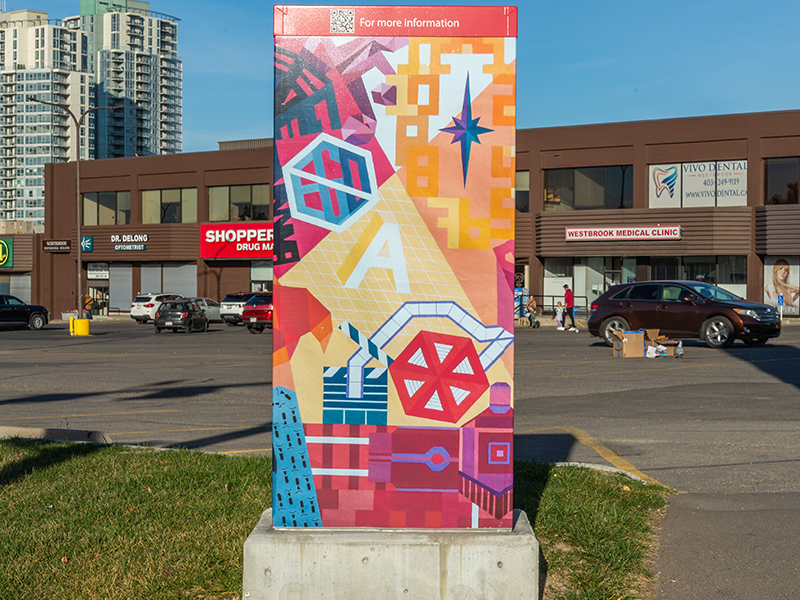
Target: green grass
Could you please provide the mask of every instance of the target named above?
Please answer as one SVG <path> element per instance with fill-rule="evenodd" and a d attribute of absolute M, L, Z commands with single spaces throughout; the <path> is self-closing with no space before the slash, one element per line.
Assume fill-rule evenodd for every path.
<path fill-rule="evenodd" d="M 570 600 L 624 600 L 641 598 L 646 584 L 653 577 L 647 568 L 655 539 L 654 520 L 664 507 L 670 490 L 662 486 L 644 483 L 619 473 L 610 473 L 574 466 L 556 467 L 518 460 L 515 465 L 515 506 L 525 510 L 532 522 L 544 556 L 548 583 L 546 598 Z"/>
<path fill-rule="evenodd" d="M 157 451 L 93 445 L 0 439 L 0 600 L 36 598 L 81 599 L 233 599 L 241 596 L 242 546 L 263 510 L 271 505 L 271 461 L 265 457 L 230 457 L 191 451 Z M 515 475 L 515 505 L 527 511 L 543 550 L 549 583 L 545 599 L 626 599 L 639 597 L 652 538 L 651 517 L 664 506 L 667 490 L 622 476 L 573 467 L 555 467 L 517 461 Z"/>
<path fill-rule="evenodd" d="M 102 446 L 2 440 L 0 446 L 0 599 L 35 598 L 82 599 L 95 598 L 239 598 L 241 593 L 242 545 L 264 508 L 271 504 L 271 463 L 266 457 L 234 458 L 188 451 L 144 451 Z"/>

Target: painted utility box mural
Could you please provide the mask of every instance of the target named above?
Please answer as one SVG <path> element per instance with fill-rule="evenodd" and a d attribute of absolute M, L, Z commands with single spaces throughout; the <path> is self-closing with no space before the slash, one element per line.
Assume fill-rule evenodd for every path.
<path fill-rule="evenodd" d="M 275 295 L 273 401 L 273 523 L 278 527 L 510 528 L 512 524 L 515 120 L 516 8 L 510 7 L 275 6 L 275 74 Z"/>

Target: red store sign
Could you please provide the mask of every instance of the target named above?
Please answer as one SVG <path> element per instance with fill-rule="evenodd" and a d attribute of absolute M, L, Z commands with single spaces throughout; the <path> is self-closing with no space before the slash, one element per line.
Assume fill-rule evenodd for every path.
<path fill-rule="evenodd" d="M 201 240 L 200 249 L 202 259 L 229 259 L 233 258 L 248 259 L 269 259 L 273 257 L 274 244 L 272 223 L 262 223 L 244 222 L 241 223 L 201 224 Z"/>

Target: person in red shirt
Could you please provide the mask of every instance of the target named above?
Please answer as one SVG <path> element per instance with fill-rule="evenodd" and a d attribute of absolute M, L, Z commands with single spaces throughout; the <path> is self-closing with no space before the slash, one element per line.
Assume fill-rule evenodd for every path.
<path fill-rule="evenodd" d="M 573 293 L 568 284 L 564 284 L 565 294 L 565 302 L 564 319 L 563 323 L 565 327 L 568 318 L 571 324 L 567 331 L 578 331 L 575 325 L 574 316 L 574 298 Z"/>

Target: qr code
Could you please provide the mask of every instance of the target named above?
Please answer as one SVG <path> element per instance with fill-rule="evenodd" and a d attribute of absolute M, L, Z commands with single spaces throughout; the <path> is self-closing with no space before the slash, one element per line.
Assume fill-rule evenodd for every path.
<path fill-rule="evenodd" d="M 330 33 L 355 33 L 355 9 L 330 9 Z"/>

